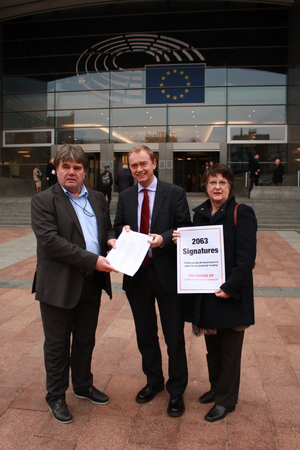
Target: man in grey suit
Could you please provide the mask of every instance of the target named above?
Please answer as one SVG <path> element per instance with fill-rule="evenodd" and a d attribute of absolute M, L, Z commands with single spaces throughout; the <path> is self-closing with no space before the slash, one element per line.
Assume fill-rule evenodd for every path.
<path fill-rule="evenodd" d="M 133 277 L 124 276 L 123 285 L 132 310 L 136 328 L 138 347 L 142 356 L 142 367 L 147 379 L 147 385 L 136 395 L 136 401 L 141 404 L 152 400 L 156 394 L 164 390 L 164 378 L 162 368 L 162 359 L 157 332 L 157 319 L 155 307 L 155 298 L 158 304 L 164 337 L 168 348 L 169 362 L 169 376 L 166 387 L 170 395 L 170 399 L 167 411 L 170 416 L 177 417 L 182 415 L 185 410 L 183 396 L 188 380 L 186 355 L 185 350 L 183 310 L 183 297 L 177 294 L 177 283 L 176 246 L 172 240 L 172 233 L 175 228 L 191 225 L 189 210 L 184 190 L 177 186 L 157 180 L 154 174 L 156 163 L 153 152 L 147 147 L 142 145 L 131 149 L 128 155 L 129 164 L 133 177 L 138 183 L 134 186 L 120 193 L 117 208 L 114 227 L 118 236 L 124 230 L 130 230 L 147 233 L 143 227 L 146 220 L 150 234 L 153 238 L 148 254 L 142 266 Z M 147 201 L 147 211 L 144 210 L 144 201 Z"/>
<path fill-rule="evenodd" d="M 39 302 L 45 337 L 44 350 L 47 395 L 46 400 L 55 419 L 62 423 L 68 423 L 73 420 L 65 400 L 65 393 L 69 385 L 69 371 L 71 367 L 73 389 L 77 397 L 88 399 L 97 404 L 109 403 L 109 397 L 93 386 L 93 375 L 91 371 L 91 361 L 95 338 L 102 288 L 111 296 L 111 286 L 109 272 L 115 271 L 105 258 L 108 247 L 115 247 L 115 234 L 112 228 L 106 202 L 102 194 L 86 188 L 82 183 L 88 166 L 88 160 L 81 147 L 74 145 L 65 145 L 58 151 L 54 162 L 59 182 L 32 199 L 32 227 L 37 239 L 37 266 L 32 291 L 36 293 L 36 298 Z"/>

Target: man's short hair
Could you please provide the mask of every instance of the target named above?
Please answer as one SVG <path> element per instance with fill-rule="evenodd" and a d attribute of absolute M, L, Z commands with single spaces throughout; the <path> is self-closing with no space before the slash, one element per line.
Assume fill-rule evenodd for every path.
<path fill-rule="evenodd" d="M 88 160 L 87 156 L 83 150 L 79 145 L 73 144 L 64 144 L 57 153 L 54 159 L 54 164 L 57 169 L 58 167 L 60 162 L 69 161 L 73 162 L 80 163 L 82 164 L 85 171 L 89 170 L 88 169 Z"/>
<path fill-rule="evenodd" d="M 110 169 L 110 166 L 109 165 L 105 165 L 104 169 L 105 168 L 106 169 Z"/>
<path fill-rule="evenodd" d="M 138 152 L 145 150 L 143 151 L 147 152 L 152 162 L 152 164 L 155 160 L 155 156 L 152 150 L 148 147 L 144 145 L 142 145 L 135 147 L 131 148 L 128 154 L 128 161 L 130 156 L 133 153 L 140 153 Z"/>

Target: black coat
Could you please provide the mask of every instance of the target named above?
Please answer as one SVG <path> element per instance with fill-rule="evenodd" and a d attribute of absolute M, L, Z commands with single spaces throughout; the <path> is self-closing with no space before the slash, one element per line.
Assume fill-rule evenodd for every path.
<path fill-rule="evenodd" d="M 227 299 L 217 297 L 213 294 L 200 294 L 192 295 L 192 304 L 193 314 L 192 321 L 197 327 L 204 328 L 228 328 L 237 326 L 254 324 L 254 300 L 252 271 L 256 255 L 256 241 L 257 223 L 253 209 L 247 205 L 241 204 L 238 206 L 237 217 L 237 225 L 235 228 L 234 219 L 234 210 L 236 203 L 234 197 L 230 197 L 219 209 L 214 216 L 211 216 L 210 209 L 211 204 L 209 200 L 194 209 L 195 214 L 193 221 L 193 225 L 197 226 L 218 225 L 223 224 L 224 240 L 226 282 L 219 287 L 231 297 Z"/>
<path fill-rule="evenodd" d="M 118 192 L 120 193 L 129 187 L 133 186 L 134 184 L 134 179 L 129 169 L 122 169 L 118 174 L 116 179 L 115 182 L 118 187 Z"/>
<path fill-rule="evenodd" d="M 279 166 L 275 166 L 273 174 L 272 181 L 275 183 L 282 183 L 283 179 L 283 175 L 285 174 L 285 169 L 283 165 L 281 164 L 277 165 Z"/>

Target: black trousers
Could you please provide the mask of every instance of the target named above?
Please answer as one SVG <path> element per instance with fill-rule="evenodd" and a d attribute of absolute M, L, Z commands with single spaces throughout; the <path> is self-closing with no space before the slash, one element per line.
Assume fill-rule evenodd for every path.
<path fill-rule="evenodd" d="M 216 335 L 206 335 L 205 338 L 207 350 L 207 359 L 209 375 L 209 379 L 211 386 L 211 390 L 215 391 L 215 402 L 217 405 L 230 406 L 237 404 L 240 382 L 241 360 L 242 350 L 244 335 L 244 331 L 237 331 L 228 328 L 224 329 L 218 329 Z"/>
<path fill-rule="evenodd" d="M 161 320 L 162 328 L 167 346 L 169 361 L 169 378 L 166 384 L 167 391 L 172 395 L 181 395 L 185 390 L 188 379 L 187 362 L 185 348 L 184 330 L 183 309 L 183 297 L 177 294 L 168 294 L 162 287 L 157 277 L 153 263 L 144 268 L 140 268 L 135 277 L 135 281 L 134 286 L 131 290 L 126 292 L 133 314 L 136 330 L 138 347 L 142 357 L 142 368 L 147 378 L 147 383 L 155 385 L 165 382 L 162 369 L 162 357 L 159 343 L 158 334 L 157 316 L 155 306 L 155 298 L 157 301 Z"/>
<path fill-rule="evenodd" d="M 71 367 L 72 381 L 74 391 L 78 393 L 85 390 L 91 386 L 93 382 L 93 375 L 91 372 L 91 364 L 92 354 L 95 344 L 95 334 L 98 321 L 101 294 L 100 273 L 95 271 L 93 275 L 85 278 L 80 300 L 74 308 L 70 309 L 59 308 L 45 303 L 40 302 L 40 307 L 45 339 L 44 346 L 44 355 L 46 374 L 46 387 L 47 391 L 46 400 L 49 403 L 65 398 L 65 393 L 69 386 L 69 372 Z"/>

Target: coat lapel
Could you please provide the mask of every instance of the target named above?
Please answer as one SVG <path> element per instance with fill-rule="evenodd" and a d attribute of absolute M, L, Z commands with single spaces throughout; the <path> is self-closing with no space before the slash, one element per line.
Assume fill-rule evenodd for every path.
<path fill-rule="evenodd" d="M 158 179 L 157 186 L 153 210 L 151 224 L 151 232 L 153 228 L 156 220 L 159 214 L 159 212 L 165 200 L 166 194 L 165 195 L 165 190 L 161 182 Z"/>

